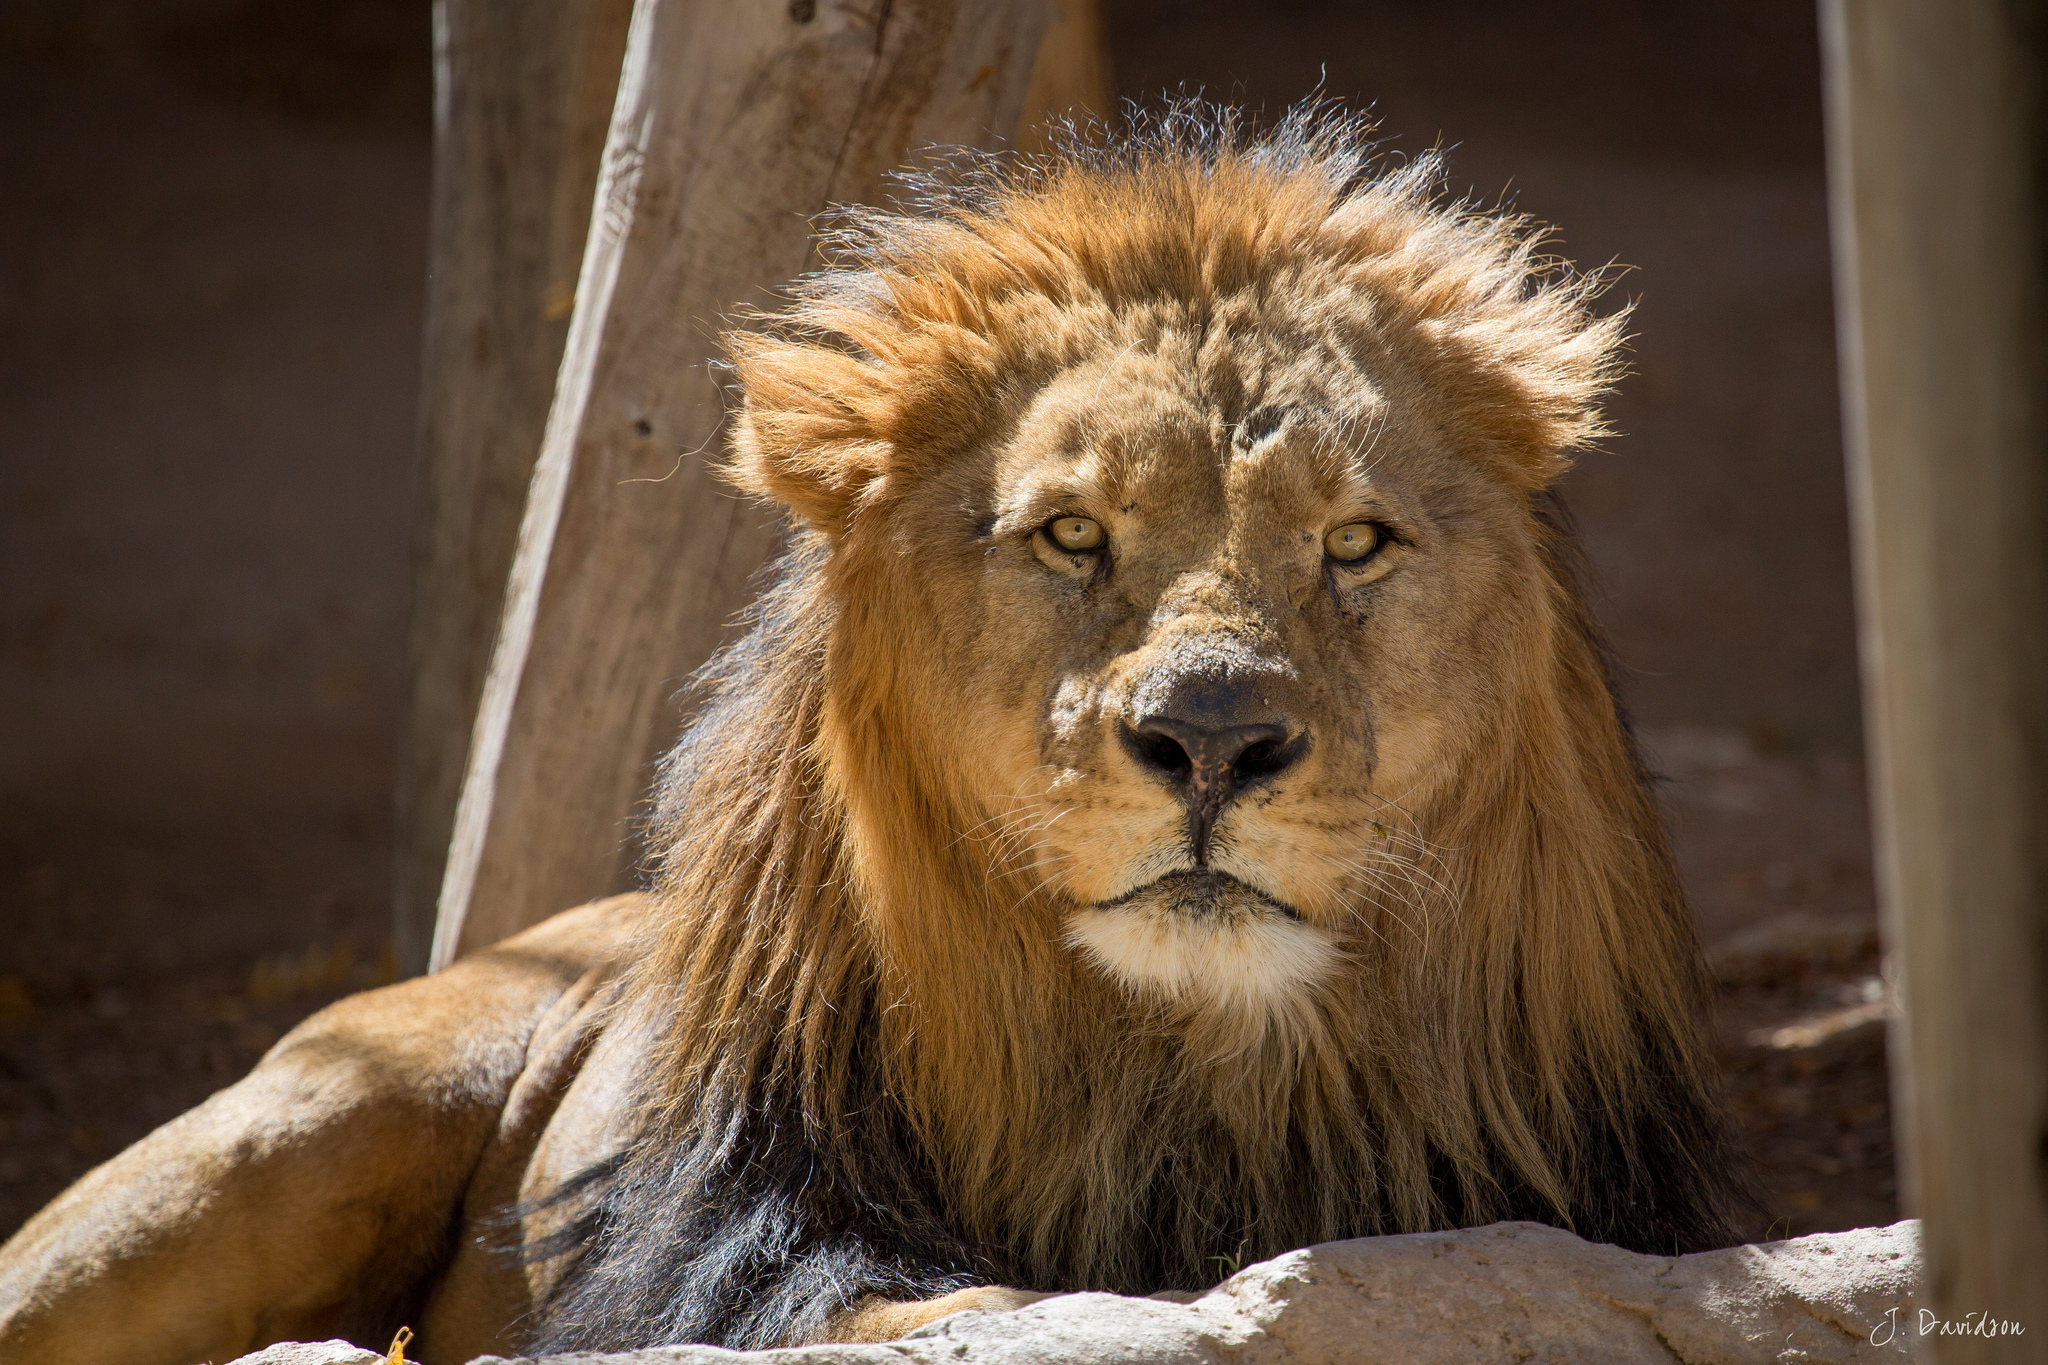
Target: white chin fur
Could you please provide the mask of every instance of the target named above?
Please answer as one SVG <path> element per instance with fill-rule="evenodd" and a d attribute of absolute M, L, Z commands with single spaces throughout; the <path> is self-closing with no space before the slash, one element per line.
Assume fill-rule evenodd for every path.
<path fill-rule="evenodd" d="M 1291 1013 L 1336 964 L 1338 949 L 1323 931 L 1273 910 L 1231 907 L 1193 916 L 1141 896 L 1113 906 L 1081 909 L 1067 919 L 1067 941 L 1132 992 L 1249 1014 Z"/>

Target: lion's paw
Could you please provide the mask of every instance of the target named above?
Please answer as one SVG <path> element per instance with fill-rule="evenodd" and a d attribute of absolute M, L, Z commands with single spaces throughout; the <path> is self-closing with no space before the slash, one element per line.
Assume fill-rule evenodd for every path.
<path fill-rule="evenodd" d="M 875 1343 L 895 1340 L 941 1318 L 964 1311 L 1010 1311 L 1044 1299 L 1052 1295 L 1000 1286 L 981 1286 L 959 1290 L 927 1300 L 905 1302 L 871 1298 L 832 1318 L 827 1325 L 825 1340 L 843 1343 Z"/>

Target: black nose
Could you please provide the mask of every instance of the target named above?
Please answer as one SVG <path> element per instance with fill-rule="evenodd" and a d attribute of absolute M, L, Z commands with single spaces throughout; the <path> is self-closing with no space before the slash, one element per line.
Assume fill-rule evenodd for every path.
<path fill-rule="evenodd" d="M 1306 752 L 1305 735 L 1290 742 L 1285 724 L 1272 722 L 1207 727 L 1166 716 L 1153 715 L 1141 719 L 1135 727 L 1124 726 L 1124 746 L 1141 766 L 1167 780 L 1190 810 L 1190 837 L 1198 866 L 1207 866 L 1210 834 L 1223 809 L 1240 791 L 1287 769 Z"/>

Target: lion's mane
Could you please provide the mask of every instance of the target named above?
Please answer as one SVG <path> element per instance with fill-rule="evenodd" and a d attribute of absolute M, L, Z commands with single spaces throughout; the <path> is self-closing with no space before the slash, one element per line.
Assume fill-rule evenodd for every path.
<path fill-rule="evenodd" d="M 908 212 L 858 211 L 833 240 L 838 259 L 762 329 L 728 339 L 744 404 L 733 442 L 736 481 L 795 510 L 802 524 L 744 639 L 698 677 L 699 715 L 665 767 L 653 826 L 662 923 L 618 1008 L 651 1031 L 638 1145 L 570 1191 L 582 1215 L 548 1250 L 574 1249 L 543 1338 L 550 1348 L 705 1340 L 749 1347 L 805 1338 L 859 1297 L 920 1298 L 972 1283 L 1135 1292 L 1207 1286 L 1234 1264 L 1333 1238 L 1531 1217 L 1647 1252 L 1726 1245 L 1742 1208 L 1736 1161 L 1698 1029 L 1706 988 L 1674 865 L 1580 588 L 1573 538 L 1544 486 L 1600 427 L 1595 400 L 1614 375 L 1620 320 L 1589 312 L 1596 284 L 1543 259 L 1526 224 L 1438 202 L 1433 161 L 1374 175 L 1361 125 L 1311 110 L 1254 139 L 1214 112 L 1183 108 L 1105 146 L 1072 145 L 1047 160 L 982 161 L 918 183 Z M 1518 704 L 1494 716 L 1451 800 L 1416 814 L 1414 875 L 1339 989 L 1298 1026 L 1242 1036 L 1124 992 L 1063 946 L 1056 898 L 972 831 L 987 818 L 975 793 L 950 790 L 924 746 L 948 742 L 896 683 L 896 652 L 921 647 L 892 612 L 892 495 L 911 480 L 945 477 L 935 454 L 981 437 L 982 393 L 1089 351 L 1098 315 L 1165 296 L 1197 307 L 1248 288 L 1282 291 L 1338 268 L 1384 326 L 1427 346 L 1476 455 L 1525 492 L 1546 575 L 1521 651 L 1498 661 Z"/>

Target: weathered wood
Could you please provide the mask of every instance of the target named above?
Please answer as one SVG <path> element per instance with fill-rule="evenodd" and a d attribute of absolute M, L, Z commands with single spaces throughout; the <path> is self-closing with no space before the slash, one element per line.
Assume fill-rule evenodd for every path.
<path fill-rule="evenodd" d="M 395 890 L 396 942 L 406 972 L 424 971 L 470 735 L 503 603 L 503 591 L 562 353 L 603 145 L 613 106 L 633 0 L 440 0 L 435 9 L 437 99 L 430 272 L 424 364 L 418 522 L 410 645 L 410 694 L 397 797 Z"/>
<path fill-rule="evenodd" d="M 564 356 L 528 498 L 489 674 L 477 712 L 432 948 L 436 967 L 608 887 L 654 757 L 675 734 L 674 691 L 714 647 L 775 535 L 772 517 L 730 495 L 707 470 L 723 418 L 722 393 L 706 364 L 720 318 L 814 265 L 809 219 L 833 203 L 876 198 L 885 172 L 924 144 L 985 144 L 1017 127 L 1028 76 L 1050 16 L 1050 0 L 992 0 L 970 7 L 939 0 L 897 0 L 863 9 L 835 4 L 741 5 L 643 0 L 636 6 Z"/>
<path fill-rule="evenodd" d="M 1055 0 L 1055 15 L 1037 54 L 1024 98 L 1023 113 L 1012 141 L 1021 152 L 1041 152 L 1049 146 L 1049 132 L 1056 121 L 1107 123 L 1113 115 L 1115 99 L 1109 48 L 1100 0 Z"/>
<path fill-rule="evenodd" d="M 1823 7 L 1845 408 L 1884 930 L 1902 982 L 1905 1015 L 1891 1042 L 1908 1206 L 1924 1216 L 1933 1316 L 1958 1324 L 1974 1313 L 2024 1327 L 2024 1336 L 1942 1336 L 1932 1340 L 1943 1362 L 2048 1358 L 2048 360 L 2043 118 L 2048 28 L 2040 7 L 1989 0 L 1825 0 Z"/>

